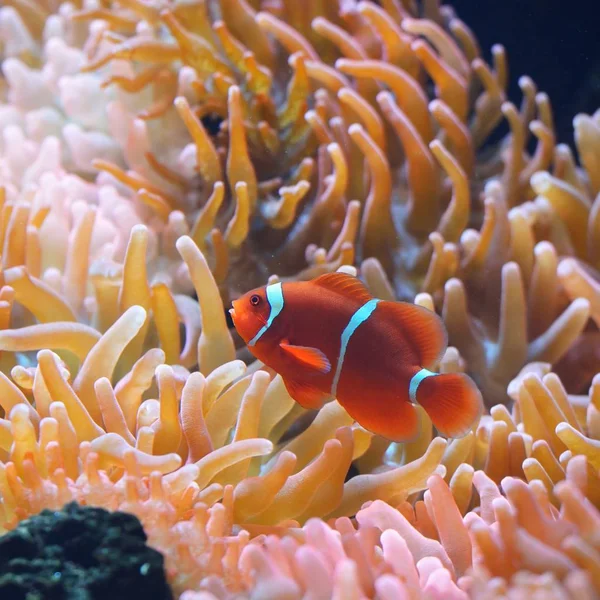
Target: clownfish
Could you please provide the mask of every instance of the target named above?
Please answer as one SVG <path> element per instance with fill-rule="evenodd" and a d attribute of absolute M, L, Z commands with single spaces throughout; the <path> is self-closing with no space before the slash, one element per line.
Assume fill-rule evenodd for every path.
<path fill-rule="evenodd" d="M 415 403 L 423 407 L 438 431 L 449 438 L 461 437 L 468 433 L 483 411 L 482 397 L 474 382 L 464 373 L 438 374 L 430 370 L 441 358 L 447 346 L 447 335 L 442 320 L 432 311 L 410 303 L 385 301 L 374 298 L 358 278 L 339 272 L 323 275 L 311 281 L 272 284 L 248 292 L 232 303 L 231 315 L 235 328 L 255 357 L 281 375 L 291 397 L 306 409 L 317 409 L 335 398 L 356 422 L 366 429 L 394 441 L 409 441 L 419 434 L 419 418 Z"/>

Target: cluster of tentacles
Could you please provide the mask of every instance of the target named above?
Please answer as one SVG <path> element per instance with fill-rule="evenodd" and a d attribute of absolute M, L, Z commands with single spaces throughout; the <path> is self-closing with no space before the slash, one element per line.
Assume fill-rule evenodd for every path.
<path fill-rule="evenodd" d="M 188 599 L 239 597 L 501 598 L 507 593 L 591 597 L 600 592 L 600 387 L 594 378 L 600 367 L 600 112 L 574 118 L 579 165 L 567 145 L 556 144 L 550 100 L 527 76 L 519 80 L 523 95 L 519 108 L 506 98 L 508 70 L 503 48 L 496 46 L 487 65 L 472 33 L 449 6 L 409 0 L 311 2 L 231 0 L 74 2 L 7 0 L 0 10 L 0 382 L 0 525 L 7 530 L 27 515 L 74 500 L 138 514 L 153 544 L 165 554 L 173 589 Z M 231 298 L 273 279 L 306 279 L 341 268 L 358 274 L 377 298 L 412 300 L 442 314 L 451 343 L 439 370 L 470 372 L 482 391 L 489 412 L 463 440 L 442 441 L 424 413 L 418 442 L 394 445 L 360 428 L 335 401 L 314 415 L 292 402 L 280 378 L 252 359 L 224 316 Z M 504 123 L 510 133 L 494 144 L 489 137 Z"/>

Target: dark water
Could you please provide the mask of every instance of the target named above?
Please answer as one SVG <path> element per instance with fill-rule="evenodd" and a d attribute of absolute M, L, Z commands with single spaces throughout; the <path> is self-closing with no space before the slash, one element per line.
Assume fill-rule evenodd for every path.
<path fill-rule="evenodd" d="M 556 123 L 558 141 L 572 144 L 572 118 L 579 112 L 594 113 L 600 106 L 600 2 L 596 0 L 484 0 L 448 0 L 461 18 L 476 34 L 486 59 L 490 59 L 490 47 L 498 42 L 505 46 L 509 61 L 509 74 L 510 80 L 509 99 L 519 105 L 521 96 L 517 81 L 521 75 L 529 75 L 537 84 L 539 91 L 545 91 L 551 99 Z"/>

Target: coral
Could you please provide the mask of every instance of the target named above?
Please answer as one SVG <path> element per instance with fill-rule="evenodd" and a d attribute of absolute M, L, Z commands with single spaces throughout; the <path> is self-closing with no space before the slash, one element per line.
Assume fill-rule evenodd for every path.
<path fill-rule="evenodd" d="M 129 598 L 137 593 L 156 600 L 172 600 L 172 595 L 165 577 L 162 555 L 145 544 L 146 536 L 139 521 L 131 515 L 82 506 L 72 502 L 59 511 L 46 510 L 19 524 L 17 528 L 0 538 L 0 555 L 2 559 L 0 586 L 2 597 L 9 600 L 18 598 L 59 600 L 80 598 L 101 599 L 111 596 L 118 600 Z"/>
<path fill-rule="evenodd" d="M 518 80 L 524 96 L 519 109 L 506 98 L 508 62 L 501 46 L 493 47 L 491 66 L 483 60 L 475 37 L 449 6 L 408 0 L 317 2 L 236 0 L 57 2 L 12 0 L 0 9 L 0 127 L 0 527 L 6 532 L 46 508 L 57 510 L 70 501 L 137 515 L 152 546 L 163 552 L 171 588 L 183 599 L 234 598 L 395 598 L 594 597 L 599 593 L 600 415 L 600 240 L 600 112 L 574 118 L 579 165 L 569 147 L 556 143 L 550 101 L 527 76 Z M 443 372 L 468 370 L 481 389 L 489 411 L 465 438 L 441 440 L 423 412 L 418 441 L 395 445 L 360 428 L 335 401 L 316 413 L 303 410 L 288 395 L 280 377 L 252 359 L 227 321 L 225 309 L 243 291 L 267 281 L 305 279 L 339 269 L 359 275 L 378 298 L 411 300 L 441 313 L 452 344 L 438 367 Z M 494 144 L 489 137 L 503 120 L 510 134 Z"/>

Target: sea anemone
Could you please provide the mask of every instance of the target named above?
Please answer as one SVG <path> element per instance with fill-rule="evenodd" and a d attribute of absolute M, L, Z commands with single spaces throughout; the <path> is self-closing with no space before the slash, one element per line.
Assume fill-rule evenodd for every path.
<path fill-rule="evenodd" d="M 556 144 L 550 100 L 527 76 L 518 80 L 524 95 L 520 109 L 506 99 L 507 60 L 502 46 L 493 47 L 493 65 L 484 62 L 474 35 L 449 6 L 396 0 L 292 3 L 242 0 L 56 2 L 13 0 L 0 9 L 0 125 L 0 529 L 10 530 L 26 517 L 73 502 L 136 514 L 152 545 L 164 554 L 170 583 L 180 598 L 472 598 L 593 596 L 600 593 L 600 227 L 600 112 L 574 118 L 579 165 L 568 146 Z M 442 314 L 451 344 L 439 366 L 442 372 L 467 371 L 480 387 L 488 410 L 465 438 L 447 441 L 438 436 L 424 412 L 418 440 L 394 444 L 363 429 L 334 401 L 317 412 L 304 410 L 290 398 L 280 376 L 253 360 L 225 317 L 230 302 L 251 287 L 276 280 L 304 280 L 339 269 L 358 275 L 378 298 L 414 301 Z M 489 136 L 504 121 L 510 134 L 494 143 Z"/>

